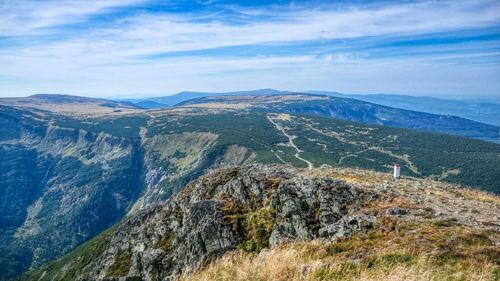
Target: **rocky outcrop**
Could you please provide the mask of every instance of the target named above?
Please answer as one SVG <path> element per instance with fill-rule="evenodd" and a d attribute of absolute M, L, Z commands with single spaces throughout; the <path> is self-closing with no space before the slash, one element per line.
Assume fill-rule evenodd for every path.
<path fill-rule="evenodd" d="M 323 166 L 315 169 L 297 169 L 286 166 L 253 164 L 247 166 L 214 170 L 187 185 L 182 191 L 163 203 L 157 203 L 137 211 L 117 226 L 103 233 L 64 257 L 23 276 L 19 280 L 175 280 L 186 277 L 210 264 L 217 265 L 213 261 L 224 255 L 224 259 L 245 252 L 254 252 L 249 257 L 259 258 L 269 252 L 305 244 L 322 245 L 329 254 L 350 252 L 343 257 L 349 263 L 358 263 L 367 259 L 373 243 L 386 239 L 401 239 L 403 233 L 412 234 L 404 239 L 421 239 L 414 232 L 416 226 L 429 230 L 441 231 L 441 227 L 459 226 L 465 229 L 475 229 L 481 233 L 494 233 L 500 229 L 498 218 L 498 197 L 453 185 L 422 179 L 403 177 L 396 180 L 390 175 L 371 171 Z M 486 244 L 498 245 L 498 238 L 491 236 Z M 434 244 L 425 244 L 429 253 L 436 249 Z M 304 267 L 301 274 L 307 277 L 309 267 Z M 356 251 L 359 246 L 365 251 Z M 464 236 L 460 239 L 472 240 Z"/>
<path fill-rule="evenodd" d="M 140 210 L 127 220 L 113 233 L 109 245 L 95 261 L 83 268 L 77 280 L 150 280 L 168 280 L 176 275 L 190 273 L 221 256 L 227 251 L 239 248 L 248 251 L 257 251 L 287 242 L 312 240 L 320 238 L 327 242 L 338 237 L 348 237 L 355 231 L 362 231 L 373 226 L 377 217 L 363 215 L 347 216 L 359 208 L 358 189 L 342 181 L 327 177 L 319 178 L 298 175 L 296 170 L 279 166 L 252 165 L 239 168 L 229 168 L 214 171 L 190 184 L 182 191 L 164 203 L 160 203 Z"/>

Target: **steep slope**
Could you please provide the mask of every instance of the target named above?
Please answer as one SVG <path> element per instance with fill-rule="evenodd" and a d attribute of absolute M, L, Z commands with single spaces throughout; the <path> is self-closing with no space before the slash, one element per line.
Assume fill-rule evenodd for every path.
<path fill-rule="evenodd" d="M 68 252 L 125 217 L 128 212 L 168 199 L 192 180 L 212 169 L 251 162 L 264 163 L 281 163 L 289 166 L 308 167 L 310 162 L 315 168 L 325 163 L 334 166 L 360 167 L 389 173 L 394 163 L 402 164 L 402 174 L 460 183 L 497 192 L 500 173 L 500 146 L 494 144 L 462 137 L 365 124 L 306 114 L 284 114 L 242 111 L 238 109 L 175 107 L 162 110 L 146 111 L 141 110 L 132 114 L 122 112 L 93 116 L 83 114 L 85 110 L 66 114 L 17 106 L 0 106 L 0 175 L 0 211 L 5 215 L 0 226 L 0 279 L 8 278 Z"/>
<path fill-rule="evenodd" d="M 500 143 L 500 127 L 495 126 L 453 116 L 445 115 L 438 115 L 389 107 L 348 98 L 336 97 L 331 97 L 323 95 L 301 94 L 289 94 L 287 95 L 268 95 L 258 96 L 254 95 L 238 96 L 224 96 L 204 97 L 190 100 L 180 103 L 179 106 L 206 106 L 213 107 L 220 106 L 242 108 L 249 110 L 256 110 L 276 112 L 299 113 L 306 113 L 315 114 L 353 121 L 430 131 L 459 135 Z"/>
<path fill-rule="evenodd" d="M 200 172 L 212 166 L 212 162 L 206 166 L 198 167 L 205 156 L 205 151 L 213 145 L 218 135 L 207 133 L 191 132 L 177 135 L 159 136 L 148 139 L 140 137 L 140 128 L 147 125 L 148 116 L 139 115 L 131 116 L 116 115 L 105 117 L 79 119 L 80 115 L 64 116 L 36 110 L 24 110 L 13 107 L 1 107 L 0 122 L 3 126 L 0 143 L 0 211 L 2 215 L 0 222 L 0 280 L 11 278 L 31 268 L 36 267 L 71 250 L 120 220 L 137 204 L 137 207 L 150 202 L 167 198 Z M 253 155 L 233 146 L 216 156 L 228 163 L 241 164 Z M 164 176 L 174 170 L 175 174 Z M 158 173 L 158 167 L 164 170 Z"/>
<path fill-rule="evenodd" d="M 64 257 L 23 276 L 19 280 L 115 280 L 123 276 L 127 280 L 163 280 L 182 276 L 186 277 L 198 270 L 198 275 L 194 280 L 203 279 L 245 280 L 244 276 L 275 280 L 299 280 L 308 277 L 312 280 L 341 279 L 346 275 L 354 279 L 370 269 L 391 273 L 391 266 L 427 266 L 420 269 L 444 277 L 457 275 L 465 279 L 474 276 L 481 276 L 487 280 L 493 280 L 500 270 L 499 250 L 500 236 L 500 199 L 494 196 L 432 181 L 409 178 L 394 180 L 387 175 L 357 170 L 345 170 L 326 167 L 310 170 L 300 170 L 279 166 L 252 165 L 239 168 L 229 168 L 215 171 L 189 184 L 182 191 L 165 202 L 141 210 L 109 231 Z M 282 267 L 282 272 L 269 273 L 259 260 L 270 260 L 281 245 L 290 249 L 308 248 L 308 259 L 294 261 L 286 265 L 282 263 L 293 259 L 281 260 L 272 267 Z M 246 272 L 242 264 L 229 264 L 250 258 L 264 269 Z M 257 256 L 251 254 L 260 252 L 266 248 L 275 248 L 271 253 L 267 250 Z M 207 273 L 199 271 L 215 261 Z M 220 266 L 218 258 L 225 256 L 227 261 Z M 336 269 L 337 264 L 346 269 Z M 339 178 L 354 183 L 348 184 Z"/>
<path fill-rule="evenodd" d="M 2 254 L 0 258 L 0 279 L 13 277 L 31 266 L 37 266 L 73 249 L 81 243 L 93 237 L 122 218 L 141 194 L 140 173 L 142 163 L 137 141 L 104 133 L 89 132 L 79 129 L 58 127 L 42 121 L 37 122 L 26 115 L 33 113 L 20 111 L 10 108 L 2 108 L 0 119 L 3 130 L 14 132 L 9 136 L 4 134 L 0 146 L 0 212 L 3 216 L 0 220 L 0 250 Z M 37 116 L 39 121 L 43 116 Z"/>

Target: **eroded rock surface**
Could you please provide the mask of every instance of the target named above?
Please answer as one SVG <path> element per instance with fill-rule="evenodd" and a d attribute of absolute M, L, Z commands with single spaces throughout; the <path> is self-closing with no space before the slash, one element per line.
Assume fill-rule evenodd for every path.
<path fill-rule="evenodd" d="M 359 208 L 358 190 L 345 182 L 331 178 L 318 178 L 299 175 L 295 169 L 277 166 L 251 165 L 240 168 L 231 168 L 214 171 L 190 184 L 181 192 L 164 203 L 160 203 L 138 211 L 121 225 L 113 234 L 108 248 L 79 276 L 77 280 L 168 280 L 179 274 L 189 273 L 219 257 L 229 250 L 241 248 L 253 251 L 276 246 L 284 242 L 303 241 L 320 238 L 326 242 L 337 237 L 347 237 L 354 231 L 360 231 L 376 222 L 376 217 L 362 216 L 345 216 Z"/>
<path fill-rule="evenodd" d="M 187 185 L 182 191 L 165 202 L 152 205 L 137 211 L 118 226 L 107 231 L 61 259 L 38 270 L 29 280 L 74 280 L 175 280 L 180 276 L 187 276 L 234 249 L 257 253 L 262 257 L 267 252 L 279 249 L 278 245 L 289 242 L 317 240 L 313 243 L 336 245 L 355 238 L 359 234 L 376 239 L 380 233 L 400 233 L 396 225 L 406 222 L 411 225 L 448 226 L 460 225 L 467 228 L 488 231 L 500 231 L 498 216 L 499 201 L 497 197 L 458 186 L 422 179 L 403 177 L 396 180 L 390 175 L 371 171 L 329 167 L 325 166 L 317 169 L 297 169 L 286 166 L 253 164 L 245 166 L 212 171 Z M 356 264 L 365 258 L 364 254 L 354 253 L 348 258 Z M 488 243 L 499 245 L 499 240 L 492 236 Z"/>

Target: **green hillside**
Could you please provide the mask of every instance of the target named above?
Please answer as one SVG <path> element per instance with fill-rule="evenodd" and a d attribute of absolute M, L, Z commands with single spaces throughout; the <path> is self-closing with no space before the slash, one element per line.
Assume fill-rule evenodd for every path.
<path fill-rule="evenodd" d="M 356 99 L 310 94 L 275 94 L 271 95 L 210 96 L 192 99 L 178 104 L 182 106 L 212 106 L 216 105 L 228 107 L 243 108 L 247 110 L 292 113 L 306 113 L 331 117 L 346 120 L 374 124 L 422 130 L 463 136 L 500 143 L 500 127 L 450 115 L 440 115 L 385 106 Z"/>
<path fill-rule="evenodd" d="M 210 169 L 253 162 L 286 164 L 298 167 L 329 165 L 336 167 L 357 167 L 390 173 L 393 163 L 402 164 L 402 174 L 458 183 L 500 194 L 500 145 L 463 137 L 353 122 L 307 114 L 284 114 L 226 109 L 177 107 L 158 111 L 143 111 L 133 114 L 122 114 L 87 117 L 5 106 L 0 114 L 3 133 L 0 142 L 0 184 L 3 188 L 0 192 L 0 212 L 4 215 L 0 232 L 0 249 L 3 254 L 0 260 L 0 279 L 5 280 L 64 254 L 121 220 L 127 213 L 150 203 L 167 199 L 191 181 Z"/>

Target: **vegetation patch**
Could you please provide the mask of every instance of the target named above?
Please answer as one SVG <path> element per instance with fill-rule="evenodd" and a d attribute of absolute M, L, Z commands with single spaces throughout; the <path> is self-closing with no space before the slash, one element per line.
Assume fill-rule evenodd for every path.
<path fill-rule="evenodd" d="M 264 207 L 256 211 L 243 213 L 241 209 L 233 210 L 239 213 L 227 215 L 225 218 L 231 223 L 234 232 L 237 236 L 239 240 L 239 247 L 246 252 L 257 252 L 265 248 L 269 247 L 269 240 L 275 221 L 276 211 L 269 207 Z"/>
<path fill-rule="evenodd" d="M 58 281 L 66 281 L 75 280 L 79 275 L 84 274 L 88 271 L 88 266 L 98 258 L 109 246 L 112 234 L 118 227 L 122 223 L 119 223 L 105 231 L 86 243 L 64 256 L 47 264 L 42 266 L 35 270 L 24 274 L 13 280 L 21 281 L 24 280 L 30 280 L 47 281 L 51 280 Z M 64 270 L 63 269 L 70 261 L 75 261 L 70 267 Z"/>
<path fill-rule="evenodd" d="M 456 221 L 458 221 L 454 218 L 447 218 L 449 219 L 441 220 L 433 222 L 434 225 L 440 227 L 449 227 L 457 225 Z"/>
<path fill-rule="evenodd" d="M 121 253 L 115 256 L 114 264 L 110 265 L 107 271 L 106 277 L 122 277 L 127 275 L 130 269 L 131 265 L 132 253 Z"/>
<path fill-rule="evenodd" d="M 500 251 L 491 241 L 500 239 L 500 233 L 492 230 L 484 232 L 461 225 L 442 227 L 436 226 L 434 222 L 408 222 L 398 219 L 382 218 L 373 230 L 367 233 L 358 233 L 348 239 L 336 241 L 328 245 L 318 241 L 299 242 L 281 245 L 264 253 L 249 253 L 242 249 L 227 253 L 223 258 L 214 262 L 205 269 L 191 276 L 185 276 L 185 280 L 237 280 L 284 280 L 392 280 L 499 280 L 500 266 Z"/>
<path fill-rule="evenodd" d="M 55 120 L 54 125 L 61 127 L 82 129 L 88 132 L 104 132 L 118 137 L 133 138 L 139 137 L 140 127 L 146 125 L 150 117 L 146 115 L 136 114 L 137 115 L 118 116 L 91 118 L 84 118 L 84 119 L 67 116 L 59 116 Z"/>
<path fill-rule="evenodd" d="M 170 251 L 172 248 L 173 241 L 175 237 L 175 234 L 173 233 L 167 233 L 164 237 L 164 238 L 158 241 L 154 246 L 154 248 L 159 249 L 161 249 L 165 251 Z"/>
<path fill-rule="evenodd" d="M 403 265 L 407 267 L 416 264 L 416 259 L 413 255 L 402 253 L 388 253 L 390 254 L 385 254 L 377 256 L 371 257 L 365 262 L 367 268 L 379 267 L 384 268 L 389 268 L 393 267 L 397 265 Z"/>

